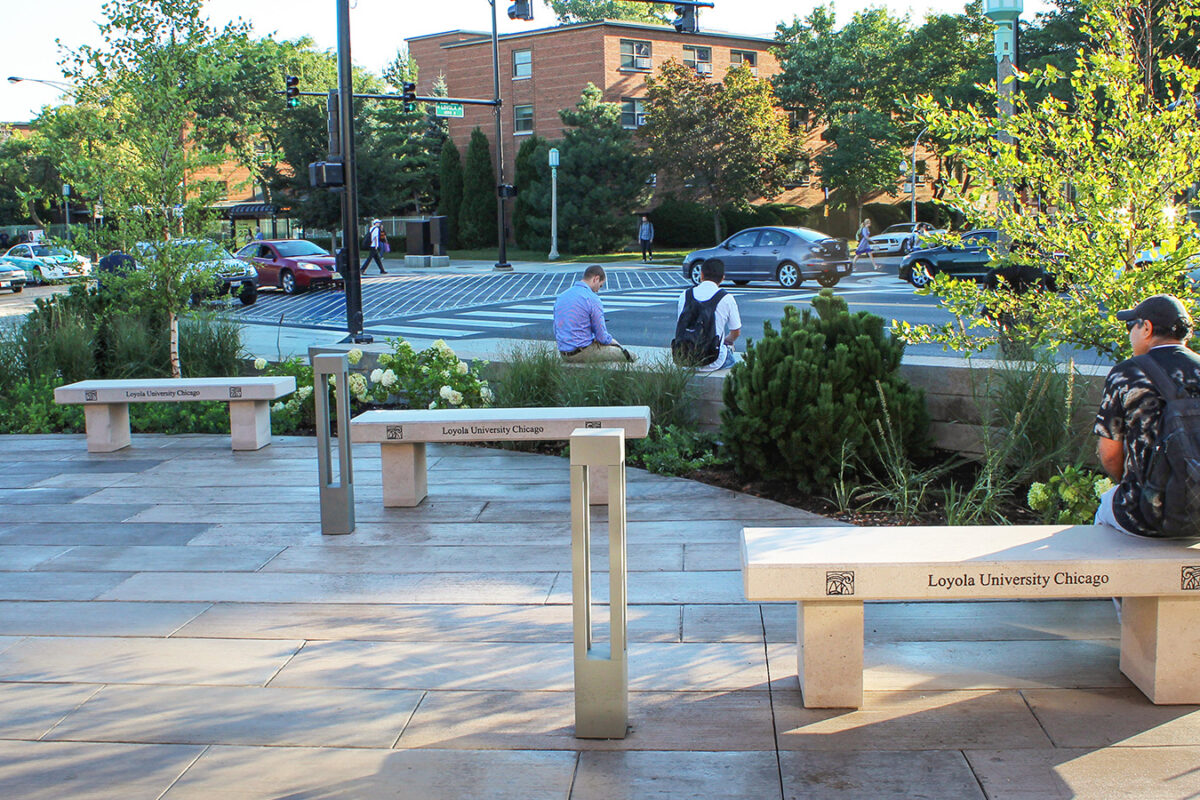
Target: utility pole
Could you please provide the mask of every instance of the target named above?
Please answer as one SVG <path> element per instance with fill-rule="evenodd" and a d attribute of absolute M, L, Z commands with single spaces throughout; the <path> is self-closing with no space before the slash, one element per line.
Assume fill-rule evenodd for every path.
<path fill-rule="evenodd" d="M 352 69 L 350 38 L 350 15 L 349 0 L 337 0 L 338 78 L 339 88 L 337 101 L 340 147 L 344 173 L 344 186 L 341 193 L 342 246 L 337 255 L 338 264 L 343 264 L 348 338 L 353 343 L 370 343 L 374 338 L 363 333 L 363 321 L 358 224 L 357 185 L 354 132 Z"/>
<path fill-rule="evenodd" d="M 494 105 L 493 109 L 496 135 L 497 185 L 498 259 L 494 266 L 495 271 L 510 272 L 514 269 L 507 259 L 506 201 L 509 195 L 504 177 L 504 156 L 502 122 L 502 101 L 500 92 L 496 0 L 489 0 L 492 14 L 492 45 L 494 92 Z"/>
<path fill-rule="evenodd" d="M 1023 0 L 984 0 L 984 12 L 996 25 L 994 33 L 994 51 L 997 67 L 998 112 L 1001 119 L 1001 133 L 998 137 L 1003 144 L 1011 145 L 1015 143 L 1014 137 L 1008 132 L 1005 122 L 1014 113 L 1014 100 L 1017 89 L 1016 73 L 1018 58 L 1018 29 L 1019 17 L 1023 9 Z M 999 209 L 1012 208 L 1012 186 L 998 186 Z"/>

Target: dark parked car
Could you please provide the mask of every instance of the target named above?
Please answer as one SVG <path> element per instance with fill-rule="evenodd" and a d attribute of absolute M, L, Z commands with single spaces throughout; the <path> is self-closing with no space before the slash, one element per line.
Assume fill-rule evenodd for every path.
<path fill-rule="evenodd" d="M 231 295 L 237 297 L 243 305 L 252 305 L 257 299 L 258 277 L 254 266 L 234 258 L 229 252 L 213 241 L 201 239 L 174 239 L 167 242 L 136 242 L 132 254 L 139 269 L 146 262 L 158 258 L 159 247 L 170 247 L 183 252 L 192 263 L 183 267 L 185 272 L 195 269 L 212 271 L 214 281 L 213 292 L 216 296 Z"/>
<path fill-rule="evenodd" d="M 726 277 L 741 286 L 753 280 L 774 280 L 787 289 L 797 288 L 805 279 L 816 279 L 821 286 L 830 287 L 836 285 L 840 279 L 851 274 L 852 270 L 845 239 L 832 238 L 821 232 L 805 228 L 787 227 L 763 227 L 743 230 L 716 247 L 689 253 L 683 264 L 684 275 L 694 284 L 700 283 L 700 267 L 704 260 L 715 258 L 724 262 Z"/>
<path fill-rule="evenodd" d="M 339 285 L 343 280 L 335 268 L 336 258 L 326 250 L 309 241 L 297 239 L 255 241 L 238 251 L 237 257 L 256 266 L 260 287 L 277 287 L 287 294 L 292 294 L 323 286 Z"/>
<path fill-rule="evenodd" d="M 999 231 L 995 229 L 975 229 L 962 234 L 960 244 L 942 245 L 914 251 L 901 260 L 898 276 L 919 288 L 929 285 L 935 274 L 942 273 L 959 278 L 968 278 L 983 282 L 990 288 L 995 289 L 1003 282 L 1020 293 L 1036 288 L 1056 289 L 1053 279 L 1039 266 L 1021 263 L 1019 258 L 1009 260 L 1007 264 L 997 267 L 992 263 L 998 247 Z M 1012 252 L 1015 257 L 1022 251 L 1017 245 L 1013 245 Z"/>

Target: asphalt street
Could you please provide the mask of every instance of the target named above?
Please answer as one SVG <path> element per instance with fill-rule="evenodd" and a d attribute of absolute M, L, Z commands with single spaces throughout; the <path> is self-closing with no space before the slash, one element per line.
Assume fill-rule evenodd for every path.
<path fill-rule="evenodd" d="M 583 267 L 524 263 L 512 273 L 496 273 L 489 270 L 396 273 L 391 265 L 388 275 L 369 274 L 363 281 L 364 329 L 378 340 L 397 336 L 421 340 L 442 338 L 448 341 L 476 339 L 552 340 L 552 311 L 555 297 L 579 278 Z M 677 299 L 688 284 L 678 265 L 627 265 L 607 266 L 608 281 L 601 295 L 610 332 L 626 345 L 666 347 L 674 333 Z M 949 321 L 950 316 L 939 308 L 936 298 L 922 297 L 896 277 L 897 258 L 879 260 L 878 270 L 862 263 L 858 272 L 835 287 L 854 311 L 867 310 L 889 321 L 900 318 L 913 323 Z M 327 290 L 292 296 L 266 289 L 252 307 L 233 307 L 230 313 L 245 324 L 291 329 L 295 335 L 306 329 L 325 332 L 345 330 L 344 293 Z M 723 286 L 737 298 L 745 337 L 759 338 L 765 321 L 778 322 L 786 304 L 806 308 L 820 288 L 812 281 L 790 291 L 773 282 Z M 942 354 L 939 346 L 924 346 L 912 351 Z"/>

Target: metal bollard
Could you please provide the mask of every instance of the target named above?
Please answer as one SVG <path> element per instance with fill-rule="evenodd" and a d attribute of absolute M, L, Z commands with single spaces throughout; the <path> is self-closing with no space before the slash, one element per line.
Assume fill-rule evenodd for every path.
<path fill-rule="evenodd" d="M 353 533 L 355 526 L 354 495 L 352 469 L 351 439 L 349 427 L 350 413 L 348 372 L 350 368 L 345 354 L 315 354 L 310 351 L 310 357 L 313 368 L 321 518 L 322 533 L 328 535 Z M 332 478 L 332 434 L 330 422 L 327 384 L 329 375 L 335 376 L 336 385 L 334 389 L 337 426 L 338 479 L 335 483 Z"/>
<path fill-rule="evenodd" d="M 628 722 L 627 586 L 624 431 L 620 429 L 576 429 L 570 439 L 570 445 L 575 711 L 575 738 L 626 738 Z M 591 528 L 589 494 L 589 474 L 591 469 L 606 467 L 608 482 L 609 573 L 609 634 L 607 646 L 593 642 L 591 582 Z"/>

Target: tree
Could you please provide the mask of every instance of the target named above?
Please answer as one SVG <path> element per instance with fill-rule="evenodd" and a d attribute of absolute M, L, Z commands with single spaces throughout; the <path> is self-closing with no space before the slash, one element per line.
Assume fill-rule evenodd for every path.
<path fill-rule="evenodd" d="M 610 252 L 630 240 L 634 231 L 634 212 L 648 200 L 650 162 L 637 151 L 631 132 L 622 127 L 620 105 L 602 101 L 602 91 L 590 82 L 584 89 L 575 108 L 560 110 L 559 115 L 566 128 L 564 139 L 555 144 L 560 150 L 558 227 L 560 251 L 572 253 Z M 530 185 L 522 202 L 528 210 L 529 242 L 540 249 L 549 245 L 551 187 L 548 154 L 550 143 L 543 141 L 528 154 L 537 177 Z"/>
<path fill-rule="evenodd" d="M 459 224 L 463 195 L 463 170 L 459 152 L 453 141 L 448 139 L 443 146 L 439 160 L 439 178 L 440 192 L 438 214 L 446 218 L 448 246 L 452 248 L 460 247 Z"/>
<path fill-rule="evenodd" d="M 769 82 L 757 79 L 744 67 L 731 68 L 721 82 L 710 81 L 672 58 L 647 83 L 649 122 L 641 129 L 660 177 L 667 172 L 709 203 L 712 213 L 716 241 L 722 239 L 720 209 L 727 203 L 777 195 L 799 156 L 799 142 L 791 133 Z"/>
<path fill-rule="evenodd" d="M 1167 291 L 1196 299 L 1183 274 L 1200 247 L 1195 225 L 1175 205 L 1200 176 L 1196 155 L 1200 150 L 1200 122 L 1193 102 L 1166 103 L 1147 88 L 1138 43 L 1134 0 L 1086 0 L 1086 39 L 1068 76 L 1051 63 L 1019 78 L 1027 85 L 1063 84 L 1067 101 L 1049 92 L 1036 99 L 1018 94 L 1013 116 L 998 120 L 988 107 L 949 107 L 924 96 L 918 103 L 919 116 L 978 180 L 970 190 L 949 186 L 948 197 L 975 225 L 998 225 L 1013 247 L 998 263 L 1032 263 L 1045 269 L 1064 292 L 991 291 L 938 276 L 932 287 L 958 321 L 948 326 L 901 326 L 910 341 L 935 341 L 972 353 L 997 339 L 991 319 L 1005 320 L 1005 334 L 1035 346 L 1071 345 L 1115 356 L 1126 355 L 1129 346 L 1113 314 L 1151 294 Z M 1200 85 L 1200 72 L 1177 56 L 1164 56 L 1155 63 L 1171 98 L 1194 98 Z M 1183 32 L 1200 17 L 1200 0 L 1181 0 L 1159 9 L 1161 28 Z M 1157 245 L 1162 257 L 1144 266 L 1142 253 Z M 991 206 L 991 187 L 1001 189 L 1005 201 Z"/>
<path fill-rule="evenodd" d="M 662 23 L 667 21 L 665 14 L 653 4 L 648 3 L 630 2 L 623 0 L 547 0 L 558 22 L 562 24 L 606 20 L 623 20 L 646 23 Z"/>
<path fill-rule="evenodd" d="M 834 191 L 840 191 L 849 197 L 854 208 L 860 212 L 866 195 L 881 190 L 895 196 L 898 166 L 905 163 L 905 153 L 898 143 L 901 136 L 900 127 L 891 118 L 873 110 L 861 110 L 856 113 L 847 112 L 832 118 L 823 138 L 832 144 L 831 148 L 822 151 L 814 159 L 820 173 L 823 185 Z"/>
<path fill-rule="evenodd" d="M 545 230 L 534 230 L 532 220 L 540 214 L 545 214 L 550 202 L 545 196 L 550 189 L 545 180 L 539 180 L 543 171 L 539 170 L 538 157 L 548 154 L 549 147 L 545 139 L 534 134 L 523 141 L 518 151 L 514 165 L 514 182 L 517 192 L 512 218 L 514 238 L 519 247 L 530 250 L 541 249 L 546 243 Z"/>
<path fill-rule="evenodd" d="M 459 237 L 463 248 L 473 249 L 497 245 L 496 228 L 497 209 L 496 174 L 487 138 L 480 128 L 476 127 L 472 132 L 467 151 L 463 173 L 463 197 L 459 219 Z"/>

